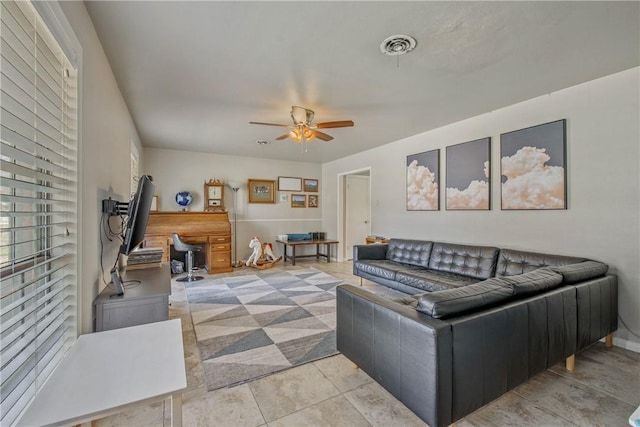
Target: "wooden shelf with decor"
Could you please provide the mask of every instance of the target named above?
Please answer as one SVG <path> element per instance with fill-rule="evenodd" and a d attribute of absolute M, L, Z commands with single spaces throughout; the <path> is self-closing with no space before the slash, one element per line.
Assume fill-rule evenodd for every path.
<path fill-rule="evenodd" d="M 389 239 L 385 238 L 375 237 L 366 237 L 365 242 L 367 244 L 384 244 L 389 242 Z"/>
<path fill-rule="evenodd" d="M 233 271 L 231 264 L 231 225 L 229 221 L 227 212 L 150 212 L 144 242 L 145 247 L 162 247 L 164 251 L 163 261 L 169 261 L 172 241 L 172 233 L 178 233 L 184 242 L 191 244 L 203 244 L 205 251 L 205 257 L 208 273 L 213 274 Z"/>

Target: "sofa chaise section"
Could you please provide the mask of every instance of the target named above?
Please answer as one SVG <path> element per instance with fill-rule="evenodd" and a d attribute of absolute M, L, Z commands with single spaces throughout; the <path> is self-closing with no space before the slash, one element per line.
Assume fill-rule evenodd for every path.
<path fill-rule="evenodd" d="M 478 409 L 537 374 L 564 360 L 572 361 L 576 352 L 615 331 L 617 327 L 617 281 L 615 276 L 605 275 L 572 285 L 565 284 L 561 275 L 547 267 L 524 275 L 496 278 L 464 287 L 393 299 L 372 293 L 361 287 L 343 284 L 337 288 L 337 348 L 432 427 L 448 425 Z"/>

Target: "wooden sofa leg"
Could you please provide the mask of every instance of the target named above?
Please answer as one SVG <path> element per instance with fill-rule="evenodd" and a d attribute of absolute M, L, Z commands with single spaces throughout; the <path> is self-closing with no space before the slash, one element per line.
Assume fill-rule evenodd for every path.
<path fill-rule="evenodd" d="M 566 359 L 566 367 L 567 371 L 572 372 L 575 370 L 575 354 L 570 356 Z"/>
<path fill-rule="evenodd" d="M 605 343 L 607 348 L 612 348 L 613 344 L 613 333 L 609 333 L 605 338 Z"/>

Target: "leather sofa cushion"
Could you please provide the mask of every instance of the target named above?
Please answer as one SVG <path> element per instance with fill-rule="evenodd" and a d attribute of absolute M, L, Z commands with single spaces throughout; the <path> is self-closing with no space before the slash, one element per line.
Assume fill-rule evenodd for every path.
<path fill-rule="evenodd" d="M 501 249 L 499 252 L 497 266 L 495 276 L 509 276 L 523 274 L 537 269 L 542 267 L 551 266 L 562 266 L 572 264 L 580 263 L 587 260 L 583 258 L 529 252 L 507 249 Z"/>
<path fill-rule="evenodd" d="M 414 270 L 401 270 L 396 273 L 395 280 L 403 284 L 427 291 L 437 291 L 455 288 L 472 284 L 478 282 L 478 279 L 473 278 L 452 273 L 430 270 Z"/>
<path fill-rule="evenodd" d="M 562 275 L 564 284 L 568 285 L 603 276 L 608 272 L 608 265 L 597 261 L 586 261 L 580 263 L 554 267 L 550 267 L 550 269 Z"/>
<path fill-rule="evenodd" d="M 463 313 L 477 310 L 479 308 L 487 308 L 501 303 L 512 298 L 512 289 L 504 284 L 494 283 L 491 279 L 471 285 L 427 294 L 419 299 L 416 310 L 437 319 L 445 319 L 451 317 L 457 316 Z"/>
<path fill-rule="evenodd" d="M 416 294 L 414 295 L 392 298 L 392 301 L 396 302 L 402 305 L 409 306 L 415 309 L 417 308 L 418 302 L 421 297 L 425 295 L 424 293 L 419 293 L 421 294 Z"/>
<path fill-rule="evenodd" d="M 416 309 L 435 318 L 442 319 L 481 309 L 485 309 L 510 299 L 521 298 L 545 292 L 561 286 L 563 279 L 562 275 L 553 271 L 549 268 L 542 268 L 522 275 L 494 278 L 462 287 L 429 293 L 421 297 Z"/>
<path fill-rule="evenodd" d="M 510 287 L 512 290 L 512 295 L 518 298 L 538 294 L 558 287 L 562 285 L 563 279 L 562 275 L 553 271 L 549 268 L 541 268 L 521 275 L 511 276 L 507 276 L 490 279 L 488 281 Z"/>
<path fill-rule="evenodd" d="M 429 260 L 433 243 L 429 241 L 412 240 L 404 239 L 391 239 L 388 244 L 386 255 L 387 260 L 405 264 L 420 266 L 426 268 L 429 266 Z"/>
<path fill-rule="evenodd" d="M 499 249 L 494 247 L 475 246 L 467 245 L 461 245 L 435 242 L 433 246 L 429 263 L 429 268 L 433 270 L 444 271 L 458 274 L 479 279 L 487 279 L 494 276 L 496 265 L 496 259 Z"/>
<path fill-rule="evenodd" d="M 386 260 L 360 260 L 355 262 L 354 263 L 354 270 L 361 271 L 371 275 L 391 280 L 396 280 L 396 273 L 401 270 L 410 270 L 412 267 L 395 262 Z"/>

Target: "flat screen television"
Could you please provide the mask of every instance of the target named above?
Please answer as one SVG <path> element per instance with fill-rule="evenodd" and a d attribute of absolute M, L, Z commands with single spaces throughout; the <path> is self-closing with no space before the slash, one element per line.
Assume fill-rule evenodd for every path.
<path fill-rule="evenodd" d="M 146 230 L 151 205 L 155 189 L 151 176 L 147 175 L 143 175 L 139 180 L 137 189 L 129 203 L 127 213 L 128 217 L 125 229 L 123 233 L 123 244 L 120 246 L 119 253 L 127 256 L 137 247 L 142 243 Z M 119 273 L 118 261 L 111 271 L 111 277 L 115 290 L 114 294 L 119 296 L 124 294 L 124 288 Z"/>
<path fill-rule="evenodd" d="M 128 212 L 128 218 L 124 235 L 124 241 L 120 248 L 120 254 L 129 255 L 131 251 L 141 244 L 144 238 L 155 188 L 151 176 L 144 175 L 139 179 L 137 190 L 129 203 Z"/>

